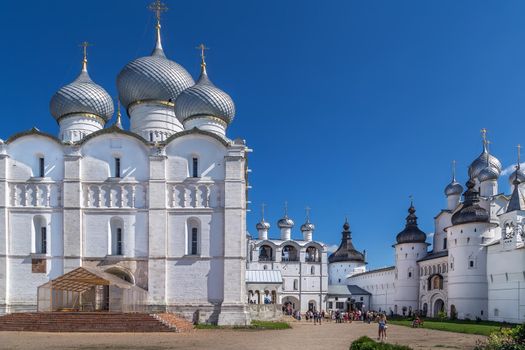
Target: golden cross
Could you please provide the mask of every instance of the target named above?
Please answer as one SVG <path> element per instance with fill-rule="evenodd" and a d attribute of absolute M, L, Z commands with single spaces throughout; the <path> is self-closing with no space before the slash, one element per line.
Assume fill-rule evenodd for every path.
<path fill-rule="evenodd" d="M 456 179 L 456 162 L 454 159 L 452 162 L 452 169 L 453 181 L 457 180 Z"/>
<path fill-rule="evenodd" d="M 264 203 L 261 204 L 262 214 L 262 220 L 264 221 L 265 214 L 265 210 L 266 204 Z"/>
<path fill-rule="evenodd" d="M 306 217 L 309 222 L 310 216 L 310 212 L 311 208 L 307 206 L 305 209 L 306 211 Z"/>
<path fill-rule="evenodd" d="M 92 46 L 94 45 L 86 41 L 84 41 L 78 46 L 83 48 L 83 59 L 86 63 L 87 61 L 87 47 Z"/>
<path fill-rule="evenodd" d="M 157 25 L 160 25 L 161 14 L 164 12 L 168 11 L 168 7 L 163 3 L 159 0 L 156 0 L 148 6 L 148 9 L 153 12 L 155 13 L 157 21 Z"/>
<path fill-rule="evenodd" d="M 202 43 L 200 45 L 195 48 L 198 49 L 201 51 L 201 58 L 203 65 L 205 62 L 205 51 L 210 49 L 207 47 Z"/>
<path fill-rule="evenodd" d="M 411 206 L 413 206 L 413 195 L 409 195 L 410 203 L 411 201 Z"/>
<path fill-rule="evenodd" d="M 288 212 L 288 204 L 286 200 L 284 206 L 285 212 L 285 216 L 287 216 Z"/>

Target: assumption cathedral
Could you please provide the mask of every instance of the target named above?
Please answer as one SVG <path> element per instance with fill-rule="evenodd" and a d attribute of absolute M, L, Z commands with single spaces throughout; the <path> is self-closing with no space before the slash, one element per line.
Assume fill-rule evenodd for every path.
<path fill-rule="evenodd" d="M 152 54 L 134 59 L 124 66 L 117 77 L 119 99 L 130 119 L 130 131 L 123 130 L 118 109 L 115 122 L 109 125 L 114 113 L 113 99 L 89 74 L 85 43 L 83 60 L 77 78 L 58 90 L 50 100 L 50 113 L 59 125 L 58 136 L 34 129 L 13 135 L 0 144 L 0 288 L 0 303 L 3 313 L 20 311 L 91 310 L 127 311 L 154 310 L 176 312 L 196 321 L 224 324 L 245 324 L 249 321 L 245 297 L 247 173 L 247 154 L 250 150 L 242 139 L 231 140 L 227 136 L 228 125 L 235 119 L 235 105 L 229 95 L 213 84 L 208 74 L 203 50 L 200 77 L 195 81 L 186 69 L 166 56 L 161 41 L 160 13 L 167 9 L 159 0 L 149 6 L 156 14 L 156 40 Z"/>

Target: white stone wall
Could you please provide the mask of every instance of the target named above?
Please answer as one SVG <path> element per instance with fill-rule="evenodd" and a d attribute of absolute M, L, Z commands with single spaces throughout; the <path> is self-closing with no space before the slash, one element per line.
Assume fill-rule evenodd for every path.
<path fill-rule="evenodd" d="M 329 284 L 347 284 L 347 279 L 353 275 L 358 273 L 362 273 L 366 271 L 366 264 L 361 262 L 335 262 L 328 265 L 329 271 Z"/>
<path fill-rule="evenodd" d="M 370 310 L 381 311 L 389 313 L 396 310 L 395 304 L 396 286 L 394 282 L 395 280 L 395 267 L 374 270 L 352 276 L 347 279 L 347 284 L 352 285 L 356 285 L 365 290 L 371 293 L 370 300 Z M 402 308 L 398 307 L 398 312 L 400 312 Z"/>
<path fill-rule="evenodd" d="M 244 324 L 249 321 L 245 292 L 246 244 L 245 239 L 246 202 L 245 147 L 243 143 L 229 143 L 205 132 L 191 132 L 175 138 L 164 148 L 146 144 L 137 138 L 119 131 L 109 132 L 102 131 L 75 145 L 61 145 L 57 140 L 35 132 L 19 136 L 1 147 L 8 155 L 0 157 L 0 309 L 6 311 L 36 308 L 36 294 L 38 286 L 80 265 L 96 267 L 101 266 L 112 273 L 122 271 L 149 291 L 149 307 L 180 312 L 189 317 L 198 312 L 200 321 L 227 324 Z M 45 255 L 36 253 L 35 215 L 45 221 L 47 226 L 47 251 Z M 118 222 L 123 234 L 123 254 L 115 257 L 113 249 L 112 222 Z M 189 254 L 190 223 L 198 223 L 198 255 Z M 32 272 L 32 258 L 46 259 L 46 273 Z M 190 177 L 193 156 L 199 160 L 199 178 Z M 39 178 L 39 157 L 45 157 L 45 178 Z M 121 159 L 121 177 L 115 178 L 115 158 Z"/>

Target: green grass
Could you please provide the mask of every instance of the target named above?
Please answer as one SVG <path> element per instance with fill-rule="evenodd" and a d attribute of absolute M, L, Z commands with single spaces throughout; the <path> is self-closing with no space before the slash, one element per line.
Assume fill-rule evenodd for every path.
<path fill-rule="evenodd" d="M 249 326 L 221 326 L 209 324 L 199 324 L 194 327 L 197 329 L 225 329 L 246 330 L 279 330 L 292 328 L 289 324 L 285 322 L 281 322 L 263 321 L 253 320 Z"/>
<path fill-rule="evenodd" d="M 410 347 L 402 345 L 392 344 L 380 342 L 377 342 L 366 336 L 363 336 L 354 341 L 350 346 L 350 350 L 413 350 Z"/>
<path fill-rule="evenodd" d="M 485 322 L 481 321 L 480 323 L 465 321 L 450 321 L 424 320 L 423 328 L 461 333 L 482 335 L 487 336 L 491 333 L 498 330 L 502 327 L 508 326 L 500 323 L 490 322 Z M 390 324 L 412 327 L 412 320 L 388 320 Z"/>

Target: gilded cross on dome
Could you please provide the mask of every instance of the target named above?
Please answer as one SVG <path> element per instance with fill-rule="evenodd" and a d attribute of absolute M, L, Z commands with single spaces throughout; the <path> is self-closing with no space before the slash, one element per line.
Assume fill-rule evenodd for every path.
<path fill-rule="evenodd" d="M 83 65 L 82 69 L 83 71 L 87 71 L 87 47 L 92 46 L 94 45 L 86 41 L 84 41 L 78 46 L 83 48 Z"/>
<path fill-rule="evenodd" d="M 148 9 L 155 13 L 157 21 L 157 26 L 161 27 L 160 26 L 160 24 L 161 14 L 168 11 L 168 7 L 163 3 L 159 0 L 154 1 L 156 2 L 151 3 L 148 7 Z"/>

